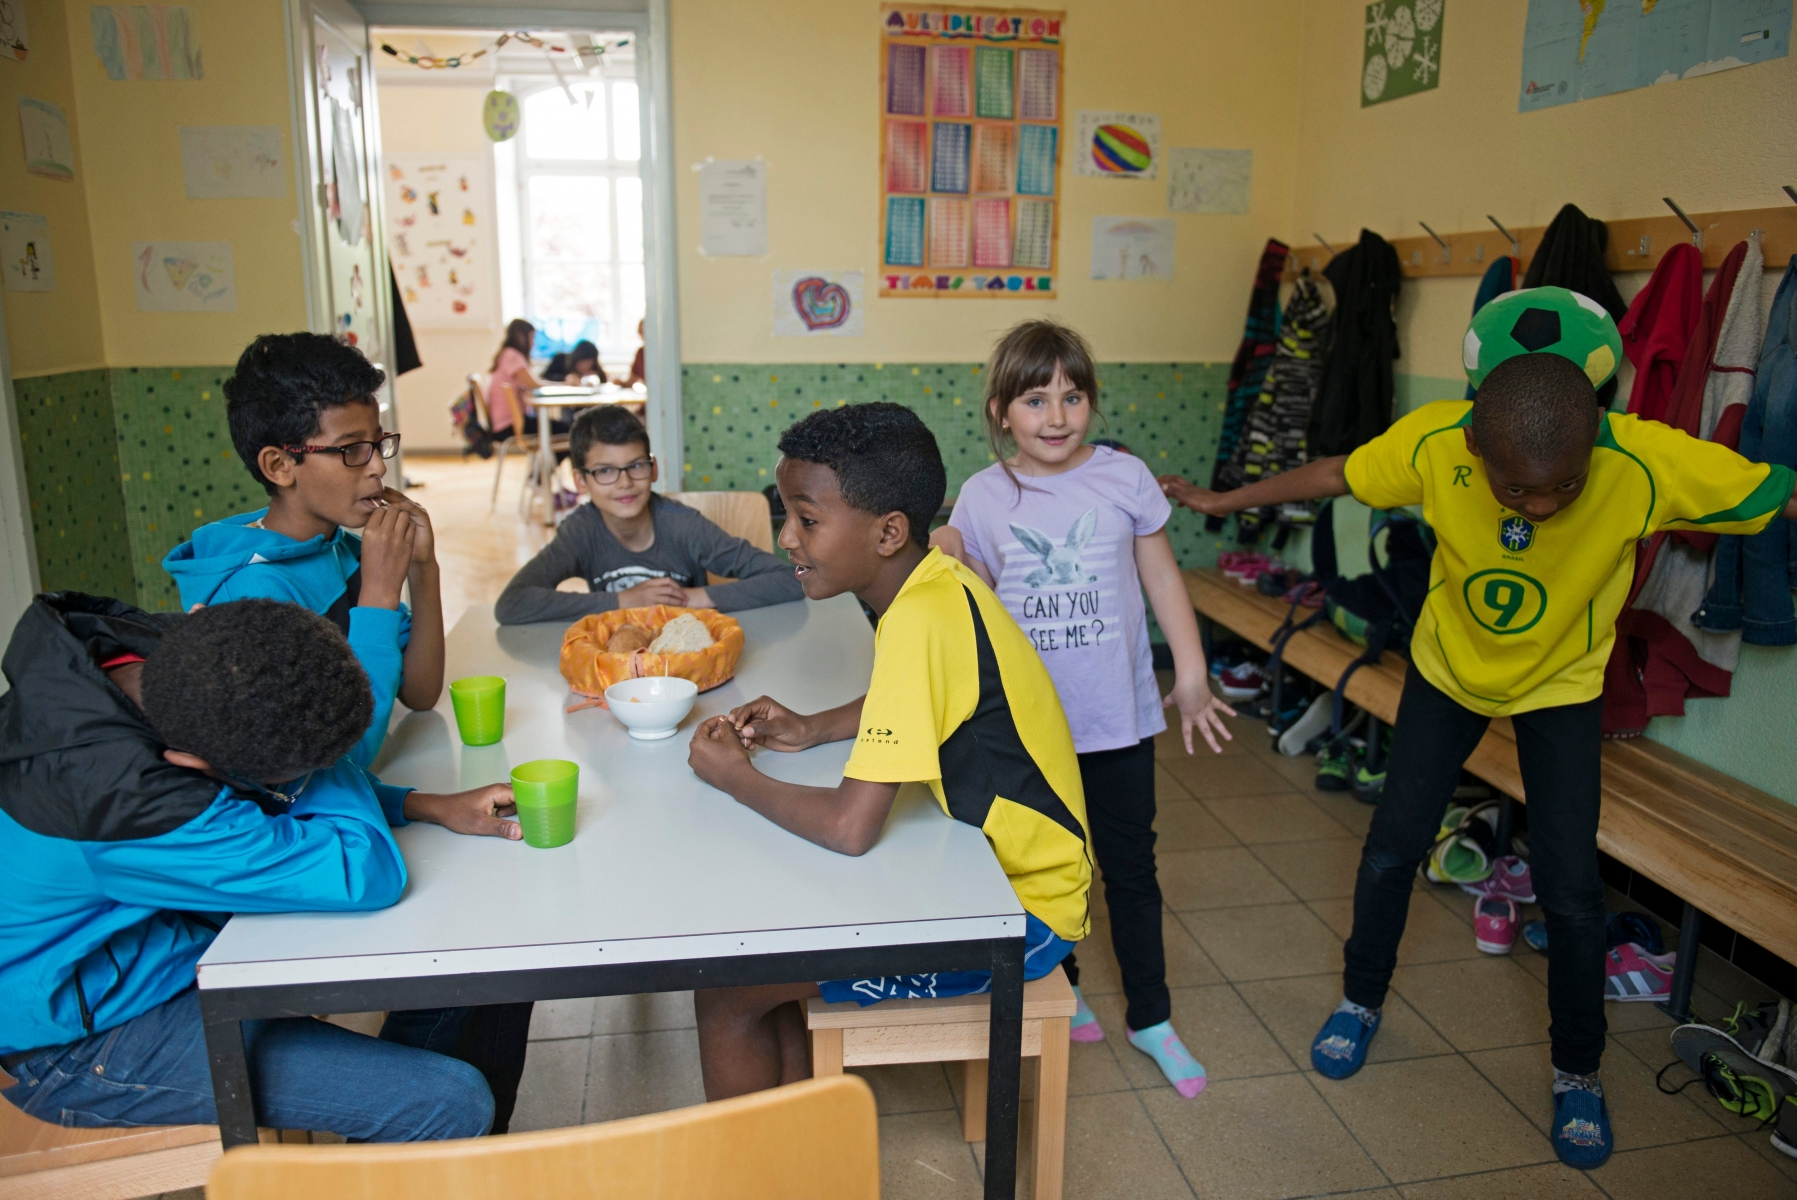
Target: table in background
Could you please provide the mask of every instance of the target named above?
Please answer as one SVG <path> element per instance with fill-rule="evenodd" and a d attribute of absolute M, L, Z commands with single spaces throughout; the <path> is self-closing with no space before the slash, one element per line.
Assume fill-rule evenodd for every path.
<path fill-rule="evenodd" d="M 864 692 L 872 666 L 872 632 L 853 597 L 797 602 L 737 614 L 747 639 L 735 680 L 705 694 L 672 739 L 635 743 L 605 709 L 564 712 L 570 694 L 559 672 L 560 624 L 496 628 L 490 607 L 471 608 L 447 638 L 448 678 L 492 673 L 508 678 L 506 737 L 493 747 L 464 747 L 457 736 L 447 691 L 437 710 L 406 715 L 388 736 L 379 774 L 389 782 L 448 792 L 506 780 L 513 765 L 541 757 L 569 758 L 582 765 L 577 832 L 572 843 L 551 851 L 417 823 L 395 831 L 410 876 L 399 903 L 376 912 L 233 916 L 199 963 L 198 980 L 221 1131 L 227 1147 L 256 1140 L 241 1021 L 276 1016 L 424 1008 L 967 969 L 993 969 L 986 1196 L 1013 1195 L 1022 1010 L 1023 911 L 980 830 L 945 816 L 921 784 L 903 788 L 880 842 L 863 858 L 842 856 L 792 835 L 694 777 L 686 761 L 696 723 L 766 692 L 806 713 L 839 705 Z M 756 753 L 760 770 L 792 782 L 834 787 L 852 745 L 841 741 L 794 754 Z"/>
<path fill-rule="evenodd" d="M 555 461 L 550 442 L 553 417 L 565 408 L 582 408 L 613 404 L 624 406 L 642 420 L 646 407 L 646 391 L 621 388 L 609 384 L 598 386 L 547 384 L 532 391 L 532 402 L 537 411 L 538 431 L 538 463 L 536 487 L 546 526 L 555 525 L 553 481 Z"/>

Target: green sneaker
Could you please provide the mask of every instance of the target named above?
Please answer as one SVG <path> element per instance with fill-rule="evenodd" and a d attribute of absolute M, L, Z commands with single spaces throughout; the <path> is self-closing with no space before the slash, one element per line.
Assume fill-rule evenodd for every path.
<path fill-rule="evenodd" d="M 1352 793 L 1356 799 L 1371 805 L 1377 805 L 1382 797 L 1386 775 L 1386 771 L 1371 772 L 1362 764 L 1355 769 L 1351 787 Z"/>
<path fill-rule="evenodd" d="M 1773 1148 L 1790 1157 L 1797 1159 L 1797 1095 L 1787 1097 L 1780 1109 L 1777 1125 L 1771 1136 L 1771 1143 Z"/>
<path fill-rule="evenodd" d="M 1750 1055 L 1726 1048 L 1705 1052 L 1700 1062 L 1700 1074 L 1710 1092 L 1727 1111 L 1746 1118 L 1768 1123 L 1778 1120 L 1785 1101 L 1797 1097 L 1797 1078 Z"/>
<path fill-rule="evenodd" d="M 1355 757 L 1352 746 L 1329 744 L 1317 753 L 1317 773 L 1315 785 L 1319 790 L 1338 792 L 1351 791 Z"/>

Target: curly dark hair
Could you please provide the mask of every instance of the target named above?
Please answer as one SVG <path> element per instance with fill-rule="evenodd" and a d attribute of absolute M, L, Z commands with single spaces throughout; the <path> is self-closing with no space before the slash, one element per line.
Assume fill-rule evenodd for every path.
<path fill-rule="evenodd" d="M 575 418 L 570 430 L 570 453 L 576 467 L 585 468 L 587 451 L 595 444 L 618 445 L 641 444 L 645 455 L 650 454 L 650 438 L 645 426 L 632 412 L 620 406 L 604 405 L 586 409 Z"/>
<path fill-rule="evenodd" d="M 916 414 L 904 405 L 888 402 L 873 402 L 816 411 L 787 428 L 777 446 L 785 457 L 825 465 L 833 471 L 844 499 L 853 507 L 877 516 L 896 511 L 908 516 L 910 540 L 921 547 L 928 547 L 930 526 L 946 495 L 946 473 L 935 436 Z"/>
<path fill-rule="evenodd" d="M 1582 368 L 1568 359 L 1553 353 L 1519 354 L 1494 366 L 1480 385 L 1473 404 L 1471 428 L 1482 455 L 1497 454 L 1531 464 L 1548 464 L 1571 450 L 1590 450 L 1595 440 L 1602 411 L 1596 403 L 1596 392 Z"/>
<path fill-rule="evenodd" d="M 349 343 L 326 335 L 303 332 L 259 335 L 242 354 L 231 377 L 223 385 L 232 440 L 237 453 L 254 478 L 271 496 L 277 489 L 261 472 L 257 459 L 263 447 L 305 443 L 320 431 L 323 410 L 350 404 L 373 404 L 386 376 Z"/>
<path fill-rule="evenodd" d="M 169 747 L 197 755 L 223 775 L 273 785 L 335 763 L 357 743 L 370 724 L 374 704 L 369 680 L 342 633 L 327 619 L 297 605 L 265 599 L 247 599 L 200 609 L 176 622 L 146 659 L 141 680 L 144 714 Z"/>

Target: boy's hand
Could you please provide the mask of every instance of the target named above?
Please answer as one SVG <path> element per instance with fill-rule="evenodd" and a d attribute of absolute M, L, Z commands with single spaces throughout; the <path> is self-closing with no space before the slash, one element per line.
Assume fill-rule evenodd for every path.
<path fill-rule="evenodd" d="M 1173 690 L 1163 699 L 1163 707 L 1178 706 L 1184 743 L 1188 754 L 1194 753 L 1193 728 L 1197 728 L 1213 751 L 1221 754 L 1218 734 L 1225 741 L 1232 740 L 1232 735 L 1223 721 L 1223 716 L 1236 716 L 1236 712 L 1216 698 L 1205 680 L 1176 680 Z"/>
<path fill-rule="evenodd" d="M 699 779 L 727 793 L 730 778 L 734 773 L 750 766 L 748 750 L 727 716 L 716 716 L 701 723 L 691 740 L 689 752 L 689 765 Z"/>
<path fill-rule="evenodd" d="M 1220 505 L 1221 494 L 1196 486 L 1175 473 L 1157 477 L 1157 481 L 1161 486 L 1163 493 L 1176 503 L 1205 515 L 1226 515 L 1230 511 Z"/>
<path fill-rule="evenodd" d="M 521 827 L 515 822 L 500 819 L 516 813 L 511 785 L 494 784 L 454 794 L 430 794 L 413 791 L 406 796 L 403 812 L 407 819 L 439 824 L 457 833 L 476 836 L 493 836 L 515 841 L 522 837 Z"/>
<path fill-rule="evenodd" d="M 686 590 L 678 581 L 668 576 L 659 576 L 617 593 L 619 608 L 649 607 L 659 605 L 686 607 Z"/>
<path fill-rule="evenodd" d="M 412 563 L 422 564 L 434 561 L 434 534 L 429 513 L 401 492 L 391 487 L 384 489 L 383 498 L 391 508 L 398 509 L 410 518 L 414 528 Z"/>
<path fill-rule="evenodd" d="M 398 609 L 401 591 L 413 559 L 417 527 L 409 515 L 396 506 L 387 506 L 374 512 L 362 532 L 361 568 L 362 586 L 358 602 L 360 606 Z"/>
<path fill-rule="evenodd" d="M 767 749 L 783 752 L 796 752 L 817 744 L 817 739 L 807 719 L 767 696 L 763 696 L 731 711 L 726 718 L 743 746 L 757 745 Z"/>

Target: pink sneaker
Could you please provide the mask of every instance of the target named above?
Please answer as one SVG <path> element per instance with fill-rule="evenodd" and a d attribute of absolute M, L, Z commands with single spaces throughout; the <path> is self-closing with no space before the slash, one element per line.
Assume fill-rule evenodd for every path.
<path fill-rule="evenodd" d="M 1627 943 L 1609 950 L 1605 965 L 1605 998 L 1610 1001 L 1627 1002 L 1641 1002 L 1662 1000 L 1670 994 L 1672 974 L 1676 963 L 1676 952 L 1659 955 L 1648 954 L 1637 943 Z"/>
<path fill-rule="evenodd" d="M 1225 669 L 1219 679 L 1220 690 L 1226 698 L 1238 700 L 1252 699 L 1260 694 L 1265 676 L 1263 669 L 1257 663 L 1245 662 Z"/>
<path fill-rule="evenodd" d="M 1462 883 L 1460 887 L 1463 891 L 1476 896 L 1490 896 L 1507 898 L 1520 903 L 1535 903 L 1536 899 L 1529 864 L 1514 854 L 1497 858 L 1490 876 L 1475 883 Z"/>
<path fill-rule="evenodd" d="M 1475 943 L 1478 950 L 1490 954 L 1508 954 L 1513 949 L 1520 918 L 1519 910 L 1515 901 L 1503 896 L 1488 896 L 1479 900 L 1475 908 Z"/>

